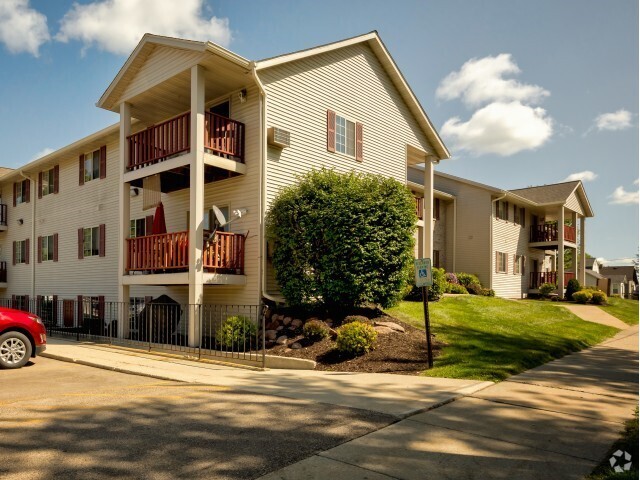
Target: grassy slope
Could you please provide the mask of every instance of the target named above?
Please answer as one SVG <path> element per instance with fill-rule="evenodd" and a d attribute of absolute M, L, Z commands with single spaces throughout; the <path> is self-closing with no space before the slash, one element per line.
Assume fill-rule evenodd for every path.
<path fill-rule="evenodd" d="M 638 479 L 639 470 L 638 467 L 637 454 L 639 446 L 638 409 L 636 410 L 634 418 L 626 422 L 624 431 L 621 438 L 613 445 L 607 454 L 591 475 L 586 479 L 593 480 L 627 480 Z M 627 452 L 632 455 L 632 466 L 630 471 L 620 473 L 616 473 L 611 467 L 609 461 L 613 453 L 619 449 Z"/>
<path fill-rule="evenodd" d="M 598 307 L 630 325 L 634 325 L 638 324 L 639 310 L 639 302 L 636 300 L 623 299 L 616 297 L 609 297 L 607 301 L 609 305 Z"/>
<path fill-rule="evenodd" d="M 463 378 L 498 381 L 567 354 L 593 345 L 614 334 L 617 329 L 583 321 L 565 309 L 543 303 L 535 304 L 496 298 L 465 295 L 445 298 L 429 305 L 433 332 L 437 342 L 445 344 L 440 354 L 435 360 L 433 369 L 425 371 L 424 375 L 439 377 Z M 389 314 L 418 327 L 424 328 L 422 302 L 403 302 L 398 306 L 388 310 Z"/>

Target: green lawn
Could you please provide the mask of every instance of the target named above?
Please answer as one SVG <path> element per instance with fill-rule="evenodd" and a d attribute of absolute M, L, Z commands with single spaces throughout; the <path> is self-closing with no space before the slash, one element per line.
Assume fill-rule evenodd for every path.
<path fill-rule="evenodd" d="M 434 362 L 434 368 L 422 373 L 428 376 L 500 381 L 512 375 L 598 343 L 617 332 L 614 328 L 583 321 L 565 309 L 549 303 L 522 302 L 497 298 L 462 295 L 454 297 L 446 297 L 430 305 L 432 331 L 436 336 L 436 341 L 444 345 Z M 424 328 L 422 302 L 402 302 L 399 306 L 389 309 L 388 313 L 419 328 Z"/>
<path fill-rule="evenodd" d="M 639 310 L 639 304 L 638 300 L 622 299 L 618 297 L 609 297 L 607 301 L 608 305 L 599 307 L 610 314 L 630 325 L 634 325 L 638 324 Z"/>

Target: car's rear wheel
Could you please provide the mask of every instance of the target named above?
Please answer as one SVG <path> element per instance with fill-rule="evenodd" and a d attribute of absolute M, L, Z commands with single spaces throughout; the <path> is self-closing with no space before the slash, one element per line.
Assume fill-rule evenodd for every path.
<path fill-rule="evenodd" d="M 0 335 L 0 368 L 5 368 L 9 369 L 23 367 L 29 360 L 32 353 L 32 345 L 28 338 L 22 333 L 14 331 L 10 331 Z"/>

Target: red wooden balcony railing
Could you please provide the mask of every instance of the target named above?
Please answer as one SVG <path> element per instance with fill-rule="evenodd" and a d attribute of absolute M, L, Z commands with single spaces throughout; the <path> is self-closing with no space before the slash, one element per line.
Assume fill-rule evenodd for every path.
<path fill-rule="evenodd" d="M 7 226 L 7 204 L 0 204 L 0 225 L 3 226 Z"/>
<path fill-rule="evenodd" d="M 129 153 L 128 170 L 133 170 L 165 160 L 170 156 L 179 154 L 190 150 L 190 111 L 127 137 Z M 204 147 L 216 154 L 226 156 L 244 164 L 245 128 L 243 123 L 213 113 L 205 112 L 205 130 Z"/>
<path fill-rule="evenodd" d="M 530 242 L 554 242 L 558 240 L 558 230 L 557 223 L 547 223 L 549 224 L 532 225 L 530 233 Z M 564 225 L 564 240 L 574 243 L 576 242 L 576 227 Z"/>
<path fill-rule="evenodd" d="M 557 284 L 558 272 L 530 272 L 530 289 L 538 289 L 541 284 L 548 283 Z M 567 282 L 574 277 L 574 272 L 564 272 L 564 285 L 566 286 Z"/>
<path fill-rule="evenodd" d="M 165 159 L 170 156 L 190 150 L 190 113 L 188 112 L 156 125 L 151 126 L 146 129 L 128 137 L 129 158 L 127 167 L 130 171 Z"/>
<path fill-rule="evenodd" d="M 209 149 L 218 154 L 233 157 L 241 163 L 244 163 L 244 147 L 245 127 L 243 123 L 209 112 L 205 112 L 205 135 L 204 144 L 205 148 Z"/>
<path fill-rule="evenodd" d="M 416 212 L 418 219 L 422 220 L 423 219 L 424 207 L 424 198 L 422 197 L 414 197 L 416 208 Z"/>
<path fill-rule="evenodd" d="M 127 239 L 127 271 L 143 271 L 155 273 L 189 268 L 188 243 L 188 231 L 151 235 Z M 226 232 L 218 232 L 212 241 L 205 243 L 203 251 L 203 267 L 209 271 L 225 271 L 231 273 L 244 274 L 244 253 L 245 235 Z"/>

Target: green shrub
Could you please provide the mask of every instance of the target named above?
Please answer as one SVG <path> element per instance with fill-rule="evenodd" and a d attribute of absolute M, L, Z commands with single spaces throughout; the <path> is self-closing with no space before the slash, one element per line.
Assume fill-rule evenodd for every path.
<path fill-rule="evenodd" d="M 377 333 L 373 327 L 369 325 L 355 321 L 337 328 L 336 346 L 339 351 L 346 354 L 355 356 L 364 354 L 371 350 L 377 338 Z"/>
<path fill-rule="evenodd" d="M 367 303 L 379 304 L 386 308 L 397 303 L 405 292 L 408 271 L 413 261 L 413 238 L 416 222 L 415 203 L 409 188 L 396 180 L 379 175 L 350 173 L 343 174 L 328 170 L 311 172 L 299 178 L 296 185 L 281 190 L 267 214 L 267 237 L 273 245 L 273 265 L 282 293 L 289 304 L 295 306 L 319 302 L 330 309 L 358 306 Z"/>
<path fill-rule="evenodd" d="M 257 327 L 250 317 L 237 315 L 229 317 L 222 323 L 220 327 L 215 333 L 215 337 L 222 347 L 238 351 L 242 351 L 256 345 L 256 337 Z"/>
<path fill-rule="evenodd" d="M 474 295 L 482 295 L 482 291 L 483 289 L 480 283 L 471 283 L 466 286 L 466 288 L 469 294 Z"/>
<path fill-rule="evenodd" d="M 310 320 L 304 324 L 303 329 L 303 333 L 304 337 L 310 340 L 314 341 L 321 340 L 329 336 L 330 330 L 326 323 L 320 320 Z"/>
<path fill-rule="evenodd" d="M 448 284 L 447 291 L 446 293 L 459 294 L 467 294 L 469 293 L 466 288 L 462 285 L 456 284 Z"/>
<path fill-rule="evenodd" d="M 495 292 L 493 289 L 483 288 L 482 289 L 480 295 L 485 296 L 491 297 L 495 297 Z"/>
<path fill-rule="evenodd" d="M 597 290 L 592 292 L 591 304 L 592 303 L 598 305 L 603 305 L 607 303 L 607 296 L 604 292 Z"/>
<path fill-rule="evenodd" d="M 457 279 L 460 284 L 466 287 L 467 287 L 471 284 L 476 284 L 480 285 L 481 283 L 479 279 L 476 275 L 462 272 L 456 274 Z"/>
<path fill-rule="evenodd" d="M 566 300 L 570 300 L 573 298 L 573 294 L 581 290 L 581 287 L 577 279 L 572 278 L 567 282 L 565 294 L 565 298 Z"/>
<path fill-rule="evenodd" d="M 558 288 L 557 287 L 554 283 L 552 283 L 546 282 L 548 283 L 544 283 L 539 286 L 539 293 L 545 297 L 547 297 Z"/>
<path fill-rule="evenodd" d="M 346 316 L 342 322 L 342 326 L 343 325 L 354 322 L 359 322 L 370 325 L 373 325 L 373 322 L 368 318 L 364 316 L 360 315 L 349 315 L 351 316 Z"/>
<path fill-rule="evenodd" d="M 574 301 L 581 304 L 585 304 L 589 302 L 592 298 L 593 295 L 591 291 L 587 290 L 580 290 L 582 291 L 575 292 L 572 297 Z"/>
<path fill-rule="evenodd" d="M 447 283 L 445 275 L 445 270 L 441 268 L 432 268 L 433 284 L 428 287 L 428 297 L 429 301 L 437 301 L 441 298 L 447 287 Z"/>

